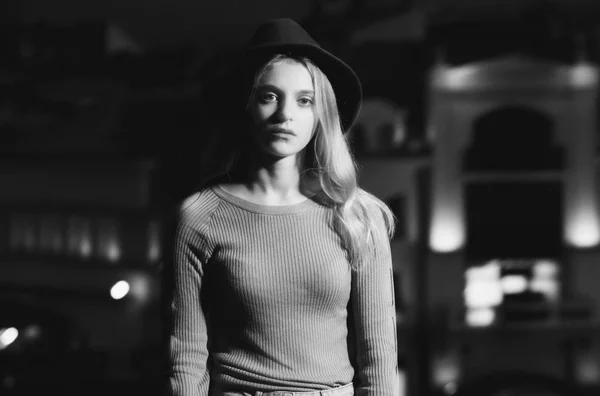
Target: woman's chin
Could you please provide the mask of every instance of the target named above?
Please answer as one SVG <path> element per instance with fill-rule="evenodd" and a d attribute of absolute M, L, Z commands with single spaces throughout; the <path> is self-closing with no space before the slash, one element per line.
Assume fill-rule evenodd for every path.
<path fill-rule="evenodd" d="M 283 147 L 280 145 L 270 145 L 266 147 L 265 146 L 264 150 L 266 154 L 274 159 L 281 159 L 297 155 L 301 150 L 296 150 L 291 147 Z"/>

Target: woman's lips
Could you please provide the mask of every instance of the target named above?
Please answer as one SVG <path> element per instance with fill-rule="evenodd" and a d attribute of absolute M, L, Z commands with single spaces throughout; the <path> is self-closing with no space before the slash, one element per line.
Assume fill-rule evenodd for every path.
<path fill-rule="evenodd" d="M 280 135 L 288 135 L 293 136 L 295 135 L 292 130 L 284 128 L 280 128 L 276 127 L 277 128 L 270 128 L 269 131 L 270 133 Z"/>

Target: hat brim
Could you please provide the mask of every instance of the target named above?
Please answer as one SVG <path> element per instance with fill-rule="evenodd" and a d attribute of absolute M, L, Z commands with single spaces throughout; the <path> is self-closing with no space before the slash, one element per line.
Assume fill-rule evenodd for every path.
<path fill-rule="evenodd" d="M 361 83 L 358 77 L 352 68 L 339 58 L 318 46 L 309 44 L 288 44 L 270 44 L 254 46 L 246 50 L 245 54 L 248 61 L 259 57 L 263 60 L 265 56 L 279 54 L 289 54 L 293 56 L 304 56 L 308 58 L 318 67 L 322 70 L 329 80 L 333 88 L 335 95 L 339 113 L 341 126 L 344 133 L 348 132 L 357 119 L 361 108 L 363 95 Z"/>

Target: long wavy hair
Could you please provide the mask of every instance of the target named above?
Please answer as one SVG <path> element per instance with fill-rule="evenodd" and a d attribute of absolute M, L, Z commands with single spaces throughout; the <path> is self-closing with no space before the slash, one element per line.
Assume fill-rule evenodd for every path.
<path fill-rule="evenodd" d="M 312 139 L 304 151 L 304 167 L 301 171 L 301 182 L 304 188 L 315 195 L 320 202 L 335 208 L 334 227 L 341 237 L 348 255 L 350 266 L 355 269 L 363 265 L 374 251 L 375 245 L 380 238 L 391 238 L 395 229 L 395 218 L 388 206 L 378 198 L 359 187 L 357 177 L 357 165 L 342 129 L 334 90 L 327 76 L 308 58 L 292 56 L 287 54 L 277 54 L 258 62 L 250 73 L 251 86 L 246 88 L 245 107 L 245 115 L 237 120 L 248 123 L 248 107 L 254 96 L 256 88 L 262 76 L 280 62 L 293 62 L 303 65 L 311 75 L 315 92 L 314 110 L 317 118 L 316 129 Z M 247 141 L 241 137 L 234 149 L 229 151 L 219 174 L 226 174 L 234 169 L 242 156 L 249 155 Z"/>

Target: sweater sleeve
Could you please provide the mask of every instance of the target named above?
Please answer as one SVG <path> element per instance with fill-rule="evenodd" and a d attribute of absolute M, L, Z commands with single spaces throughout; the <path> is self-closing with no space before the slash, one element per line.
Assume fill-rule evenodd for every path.
<path fill-rule="evenodd" d="M 190 219 L 182 215 L 177 226 L 173 243 L 173 286 L 170 309 L 171 315 L 171 323 L 168 348 L 169 362 L 169 394 L 173 396 L 204 396 L 208 395 L 209 384 L 207 334 L 207 325 L 201 302 L 201 292 L 203 276 L 203 265 L 206 261 L 206 239 L 197 228 L 190 223 Z"/>
<path fill-rule="evenodd" d="M 397 368 L 396 313 L 394 297 L 392 263 L 390 245 L 387 235 L 383 229 L 382 217 L 371 258 L 353 272 L 352 279 L 351 302 L 356 338 L 356 389 L 356 396 L 391 396 L 396 394 L 397 388 Z"/>

